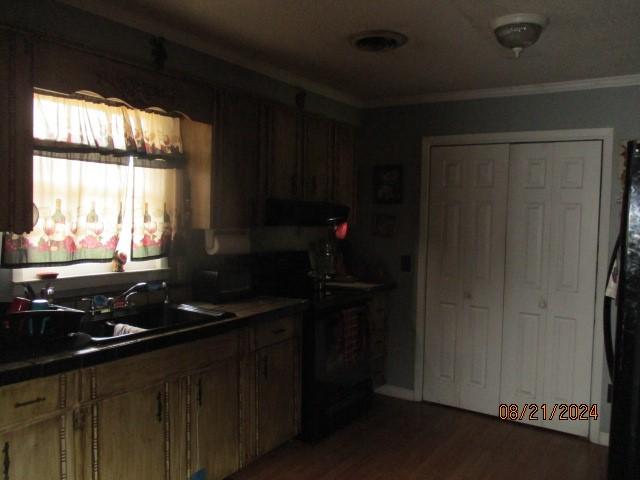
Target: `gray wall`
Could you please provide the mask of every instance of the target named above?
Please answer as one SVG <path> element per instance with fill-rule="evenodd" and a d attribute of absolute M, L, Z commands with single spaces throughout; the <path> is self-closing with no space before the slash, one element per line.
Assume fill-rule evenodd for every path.
<path fill-rule="evenodd" d="M 619 218 L 619 203 L 620 187 L 617 179 L 623 162 L 617 155 L 620 146 L 628 140 L 640 136 L 640 87 L 631 87 L 563 93 L 442 103 L 368 110 L 364 115 L 364 151 L 359 163 L 359 213 L 363 220 L 354 230 L 354 243 L 362 250 L 380 258 L 399 285 L 392 295 L 393 307 L 390 320 L 388 340 L 389 353 L 386 373 L 388 384 L 413 389 L 415 335 L 416 329 L 416 269 L 418 242 L 421 141 L 423 136 L 540 130 L 575 129 L 613 127 L 615 132 L 614 176 L 612 197 L 612 247 Z M 400 163 L 404 165 L 404 203 L 396 206 L 373 205 L 372 200 L 372 165 Z M 397 215 L 398 221 L 395 237 L 389 239 L 371 236 L 371 220 L 374 213 L 389 213 Z M 412 273 L 400 273 L 400 257 L 403 253 L 412 255 Z M 604 414 L 603 430 L 608 430 L 608 410 Z"/>

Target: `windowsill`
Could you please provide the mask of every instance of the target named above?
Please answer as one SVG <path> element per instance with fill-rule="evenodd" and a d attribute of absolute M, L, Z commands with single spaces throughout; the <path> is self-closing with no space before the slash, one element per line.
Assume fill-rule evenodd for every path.
<path fill-rule="evenodd" d="M 65 274 L 52 281 L 26 278 L 18 280 L 10 279 L 10 291 L 7 299 L 0 299 L 7 301 L 16 296 L 24 296 L 23 284 L 28 283 L 32 285 L 33 289 L 37 292 L 50 283 L 55 287 L 56 297 L 67 297 L 92 293 L 100 293 L 104 291 L 111 291 L 119 287 L 125 286 L 144 281 L 165 280 L 169 279 L 170 268 L 164 267 L 121 272 L 97 272 L 89 274 Z"/>

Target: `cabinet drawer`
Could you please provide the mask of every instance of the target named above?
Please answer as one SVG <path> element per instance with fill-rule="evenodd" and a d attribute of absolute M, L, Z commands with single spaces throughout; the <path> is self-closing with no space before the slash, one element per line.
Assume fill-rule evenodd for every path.
<path fill-rule="evenodd" d="M 172 347 L 162 349 L 146 354 L 135 355 L 124 359 L 106 363 L 82 371 L 82 402 L 121 393 L 156 383 L 161 383 L 169 378 L 204 368 L 209 365 L 238 355 L 238 339 L 239 331 L 234 331 L 229 333 Z"/>
<path fill-rule="evenodd" d="M 295 317 L 285 317 L 259 324 L 255 328 L 255 348 L 259 349 L 266 346 L 274 344 L 293 337 L 296 331 L 296 321 Z"/>
<path fill-rule="evenodd" d="M 67 388 L 70 378 L 75 378 L 73 373 L 40 378 L 7 386 L 0 388 L 0 428 L 18 422 L 29 420 L 34 417 L 55 412 L 66 407 L 67 403 Z"/>

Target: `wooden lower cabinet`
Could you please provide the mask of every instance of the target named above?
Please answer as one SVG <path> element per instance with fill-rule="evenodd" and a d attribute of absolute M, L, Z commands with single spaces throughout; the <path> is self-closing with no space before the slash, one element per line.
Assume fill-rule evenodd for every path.
<path fill-rule="evenodd" d="M 260 455 L 293 438 L 298 433 L 300 396 L 298 318 L 288 317 L 267 322 L 257 327 L 236 331 L 177 347 L 171 347 L 73 372 L 0 388 L 0 403 L 4 410 L 13 409 L 17 414 L 0 416 L 0 479 L 5 480 L 57 479 L 62 480 L 188 480 L 201 470 L 207 480 L 225 479 Z"/>
<path fill-rule="evenodd" d="M 239 413 L 238 358 L 233 358 L 228 361 L 218 364 L 207 370 L 192 376 L 191 382 L 193 405 L 193 422 L 190 429 L 193 452 L 193 463 L 192 474 L 203 469 L 206 473 L 206 480 L 213 480 L 222 479 L 237 471 L 240 467 L 239 444 Z"/>
<path fill-rule="evenodd" d="M 8 432 L 0 434 L 0 467 L 3 480 L 22 480 L 49 479 L 70 480 L 74 478 L 73 471 L 70 461 L 68 435 L 70 425 L 66 414 L 37 422 L 33 424 L 16 428 Z"/>
<path fill-rule="evenodd" d="M 103 480 L 138 480 L 142 478 L 169 479 L 170 463 L 170 424 L 168 415 L 169 383 L 162 383 L 100 401 L 91 406 L 91 418 L 92 437 L 90 445 L 85 445 L 91 458 L 93 478 Z"/>
<path fill-rule="evenodd" d="M 294 437 L 297 432 L 297 364 L 295 360 L 297 353 L 297 339 L 293 338 L 261 349 L 256 352 L 256 402 L 257 454 L 261 455 L 273 449 Z"/>

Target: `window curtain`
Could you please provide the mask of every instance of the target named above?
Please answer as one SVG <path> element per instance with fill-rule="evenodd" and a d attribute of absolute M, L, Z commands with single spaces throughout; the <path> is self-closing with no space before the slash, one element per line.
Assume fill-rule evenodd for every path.
<path fill-rule="evenodd" d="M 176 224 L 177 182 L 177 169 L 135 166 L 134 170 L 132 260 L 148 259 L 170 255 L 171 243 Z"/>
<path fill-rule="evenodd" d="M 155 112 L 136 110 L 113 101 L 71 96 L 47 95 L 36 92 L 34 96 L 33 121 L 34 150 L 33 163 L 34 202 L 40 215 L 32 231 L 22 235 L 4 234 L 2 266 L 13 267 L 104 261 L 111 261 L 116 250 L 130 252 L 133 261 L 168 256 L 175 231 L 177 166 L 182 163 L 182 147 L 179 118 Z"/>
<path fill-rule="evenodd" d="M 133 156 L 158 160 L 177 162 L 182 160 L 182 144 L 180 134 L 180 118 L 149 111 L 136 110 L 115 101 L 104 99 L 96 99 L 86 96 L 75 97 L 46 95 L 35 92 L 34 97 L 34 146 L 36 150 L 52 153 L 62 153 L 64 157 L 103 162 L 119 158 Z"/>

